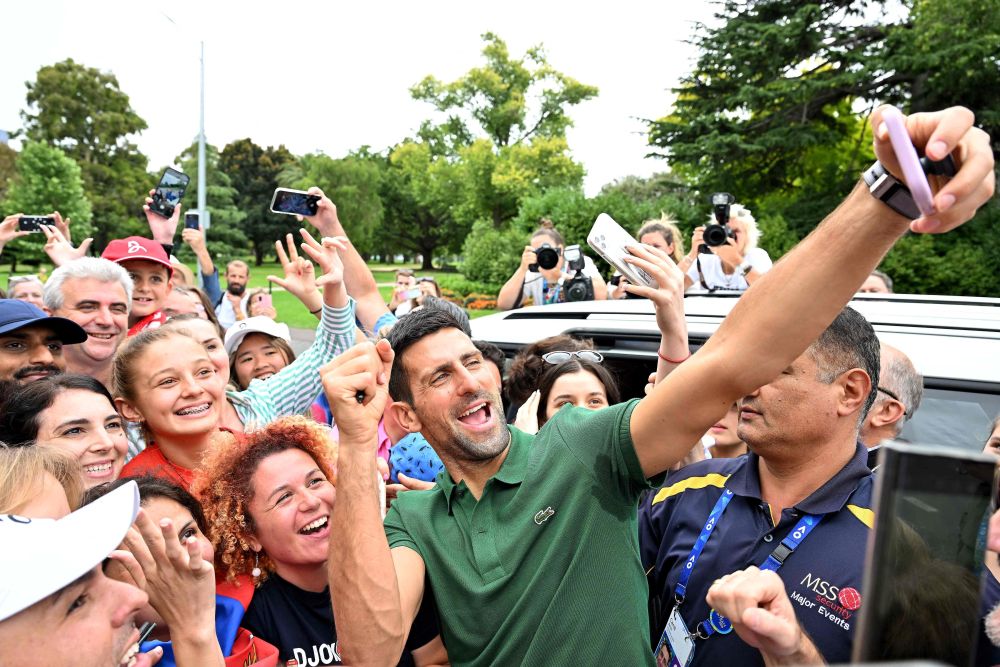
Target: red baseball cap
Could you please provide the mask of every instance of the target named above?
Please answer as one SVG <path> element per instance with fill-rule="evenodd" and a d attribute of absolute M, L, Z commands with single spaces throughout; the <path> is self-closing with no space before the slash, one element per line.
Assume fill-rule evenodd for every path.
<path fill-rule="evenodd" d="M 151 261 L 163 265 L 168 271 L 168 275 L 172 276 L 173 268 L 166 253 L 160 244 L 150 239 L 135 236 L 124 239 L 118 239 L 111 241 L 102 253 L 101 257 L 116 263 L 122 264 L 129 261 L 138 260 Z"/>

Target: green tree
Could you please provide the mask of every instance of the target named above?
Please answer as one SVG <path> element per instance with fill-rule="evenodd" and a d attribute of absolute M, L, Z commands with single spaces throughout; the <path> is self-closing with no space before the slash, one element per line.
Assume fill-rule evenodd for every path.
<path fill-rule="evenodd" d="M 393 242 L 396 248 L 422 255 L 422 270 L 432 270 L 434 255 L 441 249 L 457 251 L 460 247 L 468 228 L 456 221 L 453 212 L 457 192 L 454 186 L 456 166 L 443 156 L 435 155 L 428 143 L 408 140 L 393 148 L 389 157 L 389 166 L 382 181 L 382 200 L 384 208 L 383 234 Z"/>
<path fill-rule="evenodd" d="M 140 212 L 144 194 L 153 185 L 146 171 L 147 159 L 130 139 L 148 126 L 131 107 L 128 96 L 120 89 L 117 79 L 112 73 L 90 68 L 68 59 L 39 69 L 35 82 L 27 82 L 27 109 L 21 112 L 25 134 L 30 140 L 47 143 L 59 147 L 80 165 L 85 188 L 95 216 L 100 223 L 95 230 L 96 246 L 101 249 L 110 239 L 138 233 L 148 233 Z"/>
<path fill-rule="evenodd" d="M 597 88 L 581 83 L 551 67 L 541 46 L 531 48 L 520 58 L 512 58 L 505 42 L 491 32 L 483 35 L 485 64 L 446 84 L 430 75 L 410 90 L 414 98 L 432 104 L 439 114 L 437 121 L 426 121 L 417 135 L 433 154 L 446 156 L 462 165 L 457 173 L 461 195 L 454 215 L 466 225 L 485 217 L 499 227 L 516 215 L 520 199 L 549 187 L 580 185 L 583 169 L 570 158 L 565 138 L 566 129 L 572 124 L 567 109 L 597 96 Z"/>
<path fill-rule="evenodd" d="M 317 186 L 336 204 L 339 216 L 354 245 L 365 258 L 379 249 L 378 233 L 382 225 L 384 210 L 380 193 L 386 162 L 385 156 L 373 154 L 366 148 L 338 160 L 322 154 L 312 154 L 303 156 L 286 168 L 281 175 L 281 180 L 292 188 L 301 189 Z"/>
<path fill-rule="evenodd" d="M 84 191 L 80 167 L 60 149 L 38 142 L 27 142 L 17 157 L 15 165 L 16 173 L 12 180 L 2 207 L 4 216 L 19 212 L 28 215 L 45 215 L 58 210 L 64 218 L 71 218 L 73 236 L 77 243 L 92 235 L 91 216 L 91 205 Z M 43 248 L 45 241 L 41 233 L 21 238 L 8 250 L 20 261 L 42 261 L 46 258 Z"/>
<path fill-rule="evenodd" d="M 16 172 L 15 164 L 18 153 L 5 143 L 0 143 L 0 200 L 2 200 L 6 195 L 10 180 Z"/>
<path fill-rule="evenodd" d="M 231 185 L 236 191 L 236 206 L 246 216 L 241 225 L 243 231 L 250 241 L 256 266 L 262 265 L 265 256 L 273 251 L 275 240 L 284 238 L 286 233 L 294 233 L 302 226 L 292 216 L 272 214 L 269 209 L 274 189 L 280 186 L 279 176 L 284 168 L 294 161 L 294 156 L 283 146 L 262 148 L 248 138 L 229 143 L 220 153 L 219 166 L 222 172 L 228 176 Z"/>
<path fill-rule="evenodd" d="M 977 113 L 977 123 L 993 135 L 995 153 L 1000 147 L 1000 4 L 986 0 L 908 0 L 901 5 L 880 0 L 726 0 L 717 15 L 717 28 L 701 27 L 695 42 L 701 52 L 695 68 L 674 91 L 677 97 L 668 115 L 649 123 L 651 145 L 670 162 L 672 169 L 703 193 L 725 189 L 750 206 L 766 231 L 764 246 L 775 257 L 811 230 L 858 180 L 859 174 L 873 159 L 867 116 L 876 104 L 889 102 L 911 112 L 964 104 Z M 939 256 L 974 257 L 995 274 L 1000 270 L 1000 239 L 962 231 L 928 245 L 907 244 L 914 248 L 931 249 Z M 901 281 L 912 288 L 965 294 L 978 270 L 961 272 L 947 269 L 968 261 L 930 262 L 924 265 L 940 273 L 920 281 Z"/>
<path fill-rule="evenodd" d="M 249 240 L 241 227 L 246 215 L 236 205 L 237 191 L 232 187 L 229 177 L 219 169 L 219 150 L 214 146 L 207 143 L 205 149 L 207 187 L 206 194 L 206 206 L 211 216 L 211 223 L 206 235 L 206 244 L 209 252 L 223 266 L 231 259 L 246 259 L 250 252 Z M 192 176 L 184 201 L 184 210 L 196 209 L 198 181 L 197 175 L 198 146 L 195 142 L 174 159 L 183 172 Z M 194 261 L 194 254 L 184 244 L 178 249 L 184 261 Z"/>

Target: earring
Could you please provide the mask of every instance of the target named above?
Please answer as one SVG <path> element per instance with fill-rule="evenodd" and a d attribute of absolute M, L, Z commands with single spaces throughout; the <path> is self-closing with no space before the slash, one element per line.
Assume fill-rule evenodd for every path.
<path fill-rule="evenodd" d="M 251 572 L 251 574 L 255 579 L 259 578 L 261 574 L 261 570 L 259 567 L 259 552 L 255 552 L 255 563 L 254 567 Z"/>

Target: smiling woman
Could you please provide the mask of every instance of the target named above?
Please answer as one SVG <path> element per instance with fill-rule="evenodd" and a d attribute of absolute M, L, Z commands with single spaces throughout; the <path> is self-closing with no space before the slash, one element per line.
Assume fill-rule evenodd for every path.
<path fill-rule="evenodd" d="M 70 374 L 51 377 L 13 389 L 0 411 L 0 439 L 14 445 L 24 445 L 36 442 L 50 444 L 65 450 L 78 462 L 84 487 L 89 488 L 115 479 L 122 470 L 127 446 L 122 419 L 115 409 L 109 392 L 96 380 L 88 376 Z"/>
<path fill-rule="evenodd" d="M 181 331 L 161 328 L 143 331 L 127 340 L 115 357 L 113 373 L 116 406 L 127 420 L 142 423 L 146 436 L 147 447 L 122 470 L 123 477 L 146 473 L 166 478 L 184 488 L 189 487 L 194 470 L 200 465 L 203 454 L 211 448 L 213 434 L 217 433 L 222 404 L 225 400 L 224 383 L 204 348 L 196 339 Z"/>
<path fill-rule="evenodd" d="M 335 470 L 337 451 L 327 428 L 302 417 L 286 417 L 252 434 L 233 435 L 224 446 L 216 447 L 206 457 L 192 487 L 205 509 L 209 532 L 221 569 L 230 583 L 251 575 L 256 587 L 243 621 L 243 627 L 279 648 L 279 665 L 295 659 L 300 664 L 341 664 L 326 571 L 331 515 L 335 499 Z M 411 633 L 410 645 L 418 649 L 412 658 L 408 647 L 402 664 L 421 664 L 421 652 L 442 650 L 433 613 L 429 610 L 423 619 L 418 618 Z"/>

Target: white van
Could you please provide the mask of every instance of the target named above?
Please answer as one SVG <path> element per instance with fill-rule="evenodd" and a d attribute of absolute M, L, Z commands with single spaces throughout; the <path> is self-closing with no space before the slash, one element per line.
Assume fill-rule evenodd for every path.
<path fill-rule="evenodd" d="M 925 393 L 919 409 L 903 429 L 901 440 L 931 444 L 945 444 L 971 450 L 981 450 L 993 418 L 1000 413 L 1000 299 L 882 294 L 858 294 L 850 304 L 871 322 L 880 339 L 906 352 L 924 378 Z M 497 344 L 510 359 L 523 346 L 549 336 L 563 333 L 593 339 L 596 348 L 604 354 L 620 382 L 624 398 L 641 396 L 648 375 L 655 367 L 659 335 L 651 302 L 641 299 L 565 303 L 524 308 L 472 320 L 473 337 Z M 713 333 L 738 299 L 738 295 L 685 296 L 685 308 L 691 351 L 696 351 Z"/>

